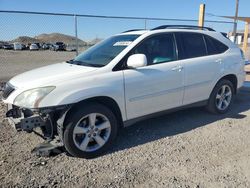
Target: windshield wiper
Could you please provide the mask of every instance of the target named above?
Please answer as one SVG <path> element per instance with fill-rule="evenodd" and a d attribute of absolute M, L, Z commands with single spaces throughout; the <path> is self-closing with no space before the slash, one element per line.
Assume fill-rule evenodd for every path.
<path fill-rule="evenodd" d="M 102 67 L 105 65 L 98 64 L 94 64 L 81 61 L 75 60 L 68 60 L 70 61 L 65 61 L 68 63 L 78 65 L 84 66 L 97 67 Z"/>
<path fill-rule="evenodd" d="M 66 63 L 78 65 L 82 65 L 84 62 L 74 60 L 65 61 L 68 62 Z"/>

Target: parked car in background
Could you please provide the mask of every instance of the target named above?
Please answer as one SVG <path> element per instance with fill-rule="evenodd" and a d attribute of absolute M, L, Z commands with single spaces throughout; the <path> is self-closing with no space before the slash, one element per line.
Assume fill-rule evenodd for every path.
<path fill-rule="evenodd" d="M 66 51 L 70 51 L 71 52 L 76 51 L 76 47 L 72 46 L 67 46 L 66 49 Z"/>
<path fill-rule="evenodd" d="M 12 44 L 5 44 L 5 46 L 4 44 L 2 48 L 6 50 L 10 50 L 14 49 L 14 45 Z"/>
<path fill-rule="evenodd" d="M 21 44 L 22 46 L 22 50 L 26 50 L 30 48 L 25 45 L 26 44 Z"/>
<path fill-rule="evenodd" d="M 66 62 L 55 64 L 27 72 L 11 79 L 6 85 L 3 95 L 5 103 L 9 104 L 6 116 L 15 122 L 15 128 L 29 132 L 40 126 L 44 136 L 49 140 L 59 135 L 61 143 L 72 156 L 91 158 L 99 155 L 111 146 L 118 133 L 118 129 L 124 126 L 128 126 L 140 120 L 171 111 L 196 106 L 205 106 L 208 111 L 215 114 L 224 114 L 229 110 L 238 91 L 243 85 L 245 78 L 244 68 L 245 64 L 245 59 L 238 46 L 225 37 L 221 33 L 209 28 L 193 26 L 162 26 L 149 30 L 139 30 L 127 31 L 113 36 L 88 49 L 74 59 Z"/>
<path fill-rule="evenodd" d="M 29 46 L 30 51 L 35 51 L 39 50 L 38 46 L 36 46 L 38 45 L 34 43 Z"/>
<path fill-rule="evenodd" d="M 50 49 L 54 51 L 65 51 L 66 49 L 66 45 L 62 42 L 57 42 L 51 46 Z"/>
<path fill-rule="evenodd" d="M 50 49 L 51 44 L 47 43 L 43 43 L 45 44 L 42 44 L 41 48 L 44 50 L 46 50 Z"/>
<path fill-rule="evenodd" d="M 17 42 L 16 42 L 12 45 L 14 45 L 14 50 L 23 50 L 23 47 L 21 43 Z"/>
<path fill-rule="evenodd" d="M 37 45 L 38 49 L 42 48 L 41 47 L 40 43 L 33 43 Z"/>

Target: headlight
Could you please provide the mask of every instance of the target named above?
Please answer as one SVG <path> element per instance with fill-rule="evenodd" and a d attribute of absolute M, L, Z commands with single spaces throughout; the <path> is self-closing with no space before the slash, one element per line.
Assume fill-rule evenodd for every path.
<path fill-rule="evenodd" d="M 55 87 L 54 86 L 50 86 L 48 87 L 38 88 L 25 91 L 20 94 L 16 97 L 14 101 L 14 105 L 27 108 L 36 108 L 40 105 L 39 104 L 44 97 L 48 95 L 51 91 L 55 89 Z"/>

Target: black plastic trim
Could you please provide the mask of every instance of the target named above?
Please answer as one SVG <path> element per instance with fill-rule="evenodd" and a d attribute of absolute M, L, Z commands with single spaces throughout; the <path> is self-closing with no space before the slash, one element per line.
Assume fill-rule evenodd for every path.
<path fill-rule="evenodd" d="M 162 111 L 151 114 L 150 114 L 136 118 L 129 120 L 123 122 L 123 126 L 126 127 L 130 126 L 136 123 L 137 122 L 148 119 L 160 116 L 171 113 L 181 110 L 183 110 L 189 108 L 197 107 L 201 107 L 206 105 L 208 101 L 207 100 L 203 100 L 205 101 L 202 101 L 190 104 L 184 106 L 178 107 L 175 108 Z"/>

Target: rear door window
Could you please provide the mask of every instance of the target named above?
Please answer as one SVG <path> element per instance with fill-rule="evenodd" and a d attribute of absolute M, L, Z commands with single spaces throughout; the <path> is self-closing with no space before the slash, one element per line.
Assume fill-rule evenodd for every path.
<path fill-rule="evenodd" d="M 183 49 L 185 53 L 185 58 L 193 58 L 197 57 L 206 56 L 207 54 L 207 52 L 205 42 L 203 37 L 202 34 L 196 33 L 181 33 L 181 34 Z"/>

